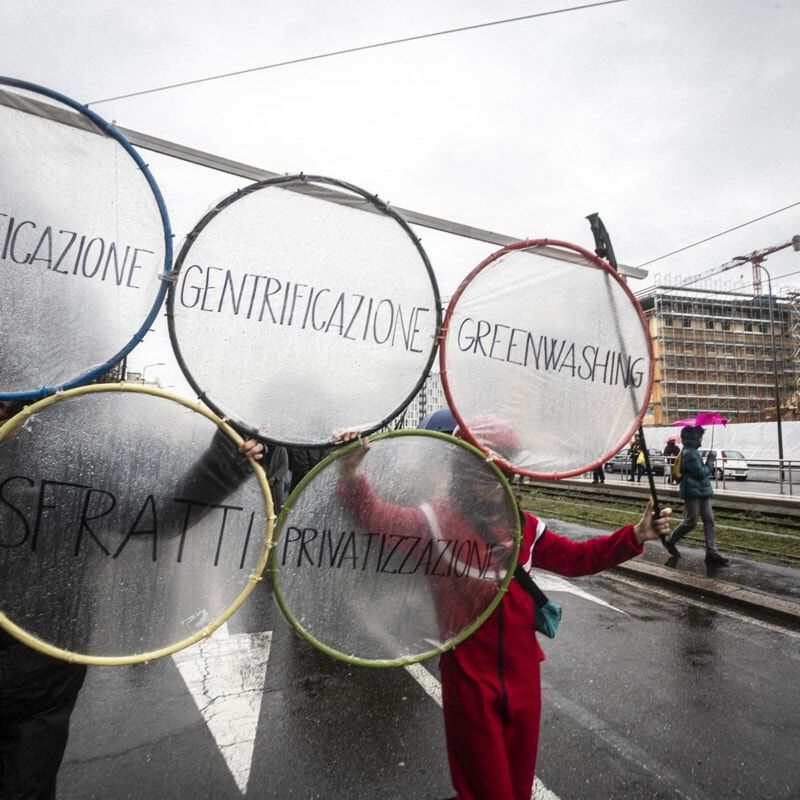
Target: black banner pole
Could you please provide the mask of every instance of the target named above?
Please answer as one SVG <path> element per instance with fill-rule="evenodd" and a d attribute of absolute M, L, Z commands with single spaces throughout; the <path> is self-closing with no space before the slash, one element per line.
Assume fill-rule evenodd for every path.
<path fill-rule="evenodd" d="M 618 270 L 618 265 L 608 232 L 598 213 L 593 213 L 585 217 L 589 222 L 595 241 L 595 251 L 598 256 L 605 258 L 614 270 Z M 644 433 L 643 427 L 640 423 L 638 431 L 644 456 L 646 473 L 654 506 L 653 515 L 654 519 L 659 519 L 661 511 L 661 506 L 657 494 Z M 661 536 L 662 540 L 666 537 Z"/>

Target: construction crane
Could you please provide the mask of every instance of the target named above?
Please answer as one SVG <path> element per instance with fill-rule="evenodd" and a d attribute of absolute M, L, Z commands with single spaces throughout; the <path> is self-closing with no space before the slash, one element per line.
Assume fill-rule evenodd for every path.
<path fill-rule="evenodd" d="M 746 263 L 752 263 L 753 275 L 753 296 L 761 296 L 762 290 L 760 265 L 770 255 L 792 246 L 795 251 L 800 251 L 800 235 L 796 235 L 787 241 L 761 250 L 757 250 L 746 256 L 738 256 L 723 265 L 707 270 L 680 282 L 677 286 L 684 287 Z"/>

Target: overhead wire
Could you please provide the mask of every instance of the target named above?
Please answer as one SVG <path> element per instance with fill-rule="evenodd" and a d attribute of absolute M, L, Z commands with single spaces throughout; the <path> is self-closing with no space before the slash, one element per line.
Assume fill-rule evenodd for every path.
<path fill-rule="evenodd" d="M 595 2 L 481 23 L 411 36 L 307 56 L 264 65 L 160 86 L 138 91 L 91 101 L 85 105 L 90 106 L 198 84 L 281 67 L 385 47 L 486 28 L 582 10 L 624 2 L 629 0 L 599 0 Z"/>
<path fill-rule="evenodd" d="M 87 106 L 140 96 L 256 72 L 358 52 L 460 33 L 496 26 L 620 3 L 629 0 L 598 0 L 597 2 L 567 7 L 481 23 L 390 40 L 283 61 L 251 68 L 208 76 L 201 78 L 164 85 L 134 92 L 90 101 Z M 705 238 L 636 265 L 641 268 L 663 260 L 800 205 L 800 201 L 793 203 Z"/>
<path fill-rule="evenodd" d="M 796 202 L 743 223 L 703 239 L 637 265 L 637 268 L 641 268 L 672 256 L 722 236 L 750 225 L 767 218 L 800 205 L 800 201 Z"/>

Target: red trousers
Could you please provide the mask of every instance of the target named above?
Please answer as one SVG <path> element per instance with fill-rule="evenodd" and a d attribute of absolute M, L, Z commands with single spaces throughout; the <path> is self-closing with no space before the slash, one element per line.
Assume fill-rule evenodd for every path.
<path fill-rule="evenodd" d="M 502 677 L 496 672 L 485 673 L 478 678 L 464 670 L 451 652 L 442 655 L 440 660 L 444 718 L 451 778 L 459 800 L 530 800 L 534 778 L 541 712 L 540 661 L 528 659 L 525 675 L 511 674 Z M 468 646 L 468 641 L 459 646 Z"/>

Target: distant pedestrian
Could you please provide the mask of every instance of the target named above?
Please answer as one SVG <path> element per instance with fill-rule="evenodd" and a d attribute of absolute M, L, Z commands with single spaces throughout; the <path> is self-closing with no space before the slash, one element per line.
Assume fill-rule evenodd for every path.
<path fill-rule="evenodd" d="M 595 467 L 592 473 L 592 482 L 595 484 L 605 484 L 605 473 L 604 464 L 602 464 L 597 467 Z"/>
<path fill-rule="evenodd" d="M 269 450 L 267 461 L 265 468 L 270 489 L 272 495 L 275 513 L 279 513 L 285 499 L 284 479 L 289 470 L 289 459 L 287 449 L 282 446 L 271 446 Z"/>
<path fill-rule="evenodd" d="M 677 444 L 675 436 L 667 439 L 667 443 L 663 451 L 663 454 L 666 460 L 665 470 L 668 483 L 672 484 L 678 482 L 673 475 L 673 470 L 672 468 L 675 463 L 677 457 L 681 451 L 679 446 Z"/>
<path fill-rule="evenodd" d="M 290 469 L 287 469 L 283 479 L 283 491 L 284 499 L 288 496 L 291 490 L 292 482 L 292 473 Z"/>
<path fill-rule="evenodd" d="M 640 435 L 637 433 L 631 443 L 629 455 L 631 468 L 629 481 L 633 482 L 635 479 L 641 482 L 641 477 L 644 472 L 644 454 Z"/>
<path fill-rule="evenodd" d="M 701 444 L 704 431 L 703 427 L 685 426 L 681 432 L 683 451 L 681 457 L 681 467 L 682 473 L 679 485 L 679 494 L 685 504 L 685 518 L 671 534 L 662 540 L 673 560 L 681 557 L 676 546 L 677 542 L 697 525 L 698 517 L 702 519 L 706 550 L 705 560 L 707 565 L 717 567 L 725 566 L 730 562 L 717 551 L 715 523 L 711 500 L 713 493 L 710 477 L 714 472 L 715 464 L 714 450 L 710 451 L 704 463 L 698 451 Z"/>

